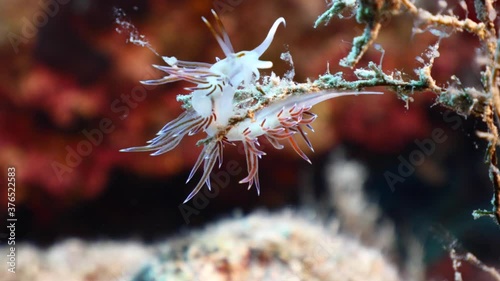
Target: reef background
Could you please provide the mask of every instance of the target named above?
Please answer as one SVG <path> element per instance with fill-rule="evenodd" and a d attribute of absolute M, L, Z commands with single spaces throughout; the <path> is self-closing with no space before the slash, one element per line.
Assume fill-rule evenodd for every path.
<path fill-rule="evenodd" d="M 176 117 L 182 110 L 175 97 L 188 85 L 178 83 L 149 89 L 141 88 L 139 81 L 161 76 L 150 65 L 163 62 L 149 50 L 126 42 L 127 34 L 116 32 L 114 7 L 123 9 L 131 21 L 159 53 L 185 60 L 211 62 L 223 53 L 199 17 L 209 17 L 210 8 L 218 9 L 236 50 L 251 49 L 261 42 L 273 21 L 282 15 L 287 21 L 287 26 L 278 30 L 275 40 L 263 59 L 275 62 L 274 72 L 281 76 L 291 67 L 279 58 L 281 53 L 291 51 L 297 82 L 326 73 L 328 61 L 331 72 L 343 71 L 354 78 L 351 70 L 338 66 L 338 61 L 350 51 L 352 38 L 363 31 L 354 19 L 334 20 L 326 27 L 313 28 L 313 23 L 325 9 L 325 1 L 232 1 L 238 5 L 217 6 L 225 1 L 92 1 L 74 0 L 57 2 L 59 11 L 51 13 L 40 1 L 0 1 L 0 43 L 0 56 L 3 66 L 0 70 L 0 166 L 3 172 L 13 165 L 17 170 L 16 206 L 19 219 L 18 240 L 48 246 L 64 238 L 75 237 L 88 240 L 134 238 L 151 241 L 198 226 L 238 210 L 244 213 L 260 208 L 274 209 L 312 206 L 327 215 L 336 215 L 323 201 L 331 192 L 327 178 L 331 172 L 327 165 L 338 150 L 366 166 L 368 173 L 364 192 L 394 224 L 400 244 L 405 244 L 405 237 L 416 237 L 424 247 L 427 278 L 452 278 L 453 271 L 446 251 L 432 233 L 433 228 L 441 226 L 455 236 L 464 247 L 486 263 L 499 265 L 498 225 L 487 219 L 473 220 L 471 214 L 474 209 L 490 207 L 491 191 L 487 165 L 483 161 L 486 143 L 475 136 L 475 130 L 485 130 L 472 116 L 465 119 L 434 105 L 435 94 L 417 94 L 408 107 L 391 92 L 375 97 L 344 97 L 316 106 L 313 111 L 319 115 L 314 125 L 316 132 L 309 135 L 316 152 L 308 154 L 314 165 L 307 164 L 289 148 L 277 152 L 264 142 L 267 154 L 260 163 L 261 196 L 237 183 L 245 174 L 244 160 L 236 148 L 225 149 L 225 160 L 237 160 L 242 170 L 202 208 L 195 208 L 199 213 L 190 216 L 187 224 L 180 204 L 193 186 L 184 182 L 200 150 L 195 145 L 197 138 L 186 138 L 177 149 L 158 157 L 138 153 L 126 154 L 117 151 L 122 148 L 144 144 L 167 122 Z M 384 48 L 383 69 L 398 69 L 410 75 L 419 64 L 415 58 L 437 39 L 427 33 L 411 36 L 412 19 L 397 16 L 386 22 L 377 42 Z M 476 64 L 471 46 L 477 42 L 468 34 L 455 34 L 442 42 L 439 57 L 434 64 L 433 77 L 442 84 L 454 73 L 469 87 L 479 84 L 480 77 L 467 75 Z M 414 141 L 429 138 L 435 128 L 442 128 L 447 137 L 404 181 L 391 189 L 384 176 L 385 171 L 397 172 L 401 157 L 405 159 L 418 148 Z M 380 60 L 381 52 L 371 49 L 359 64 Z M 74 158 L 67 156 L 85 145 L 84 141 L 91 144 L 88 155 Z M 2 211 L 6 209 L 6 191 L 0 194 Z M 103 138 L 88 139 L 97 129 Z M 54 162 L 67 167 L 57 173 Z"/>

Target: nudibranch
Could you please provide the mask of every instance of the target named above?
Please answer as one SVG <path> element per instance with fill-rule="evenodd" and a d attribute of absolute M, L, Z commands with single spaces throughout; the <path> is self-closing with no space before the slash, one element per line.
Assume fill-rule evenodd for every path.
<path fill-rule="evenodd" d="M 224 53 L 225 58 L 216 60 L 214 64 L 200 62 L 182 61 L 174 57 L 162 57 L 167 66 L 152 65 L 156 68 L 169 74 L 160 79 L 141 81 L 145 85 L 157 85 L 184 80 L 196 85 L 186 89 L 191 93 L 186 96 L 180 96 L 184 103 L 185 111 L 162 128 L 152 140 L 148 141 L 146 146 L 134 147 L 120 150 L 124 152 L 136 152 L 153 151 L 151 155 L 156 156 L 174 149 L 186 135 L 190 136 L 203 132 L 208 136 L 199 141 L 203 148 L 189 175 L 187 182 L 192 179 L 199 167 L 203 164 L 203 173 L 198 183 L 183 203 L 193 198 L 205 184 L 211 190 L 210 174 L 216 164 L 222 165 L 224 144 L 243 143 L 248 175 L 239 183 L 248 183 L 249 190 L 254 184 L 259 195 L 260 187 L 258 176 L 258 160 L 266 153 L 259 149 L 259 137 L 265 137 L 274 148 L 281 150 L 284 146 L 279 142 L 286 139 L 295 151 L 304 159 L 310 163 L 305 153 L 301 150 L 294 137 L 298 133 L 312 151 L 313 149 L 304 129 L 314 130 L 311 125 L 317 116 L 309 110 L 316 104 L 339 96 L 363 94 L 381 94 L 377 92 L 343 92 L 323 91 L 309 84 L 302 85 L 285 78 L 281 79 L 273 74 L 261 79 L 259 70 L 272 68 L 272 62 L 259 59 L 269 47 L 280 24 L 286 25 L 284 18 L 276 19 L 263 42 L 253 50 L 235 53 L 227 33 L 218 15 L 212 10 L 216 25 L 212 26 L 203 16 L 202 19 L 212 33 Z"/>

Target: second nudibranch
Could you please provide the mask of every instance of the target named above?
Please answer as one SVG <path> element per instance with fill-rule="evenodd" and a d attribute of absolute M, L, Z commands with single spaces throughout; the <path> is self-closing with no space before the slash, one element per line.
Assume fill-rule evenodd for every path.
<path fill-rule="evenodd" d="M 174 149 L 186 135 L 193 135 L 203 131 L 208 135 L 201 141 L 203 148 L 187 180 L 191 180 L 202 163 L 203 173 L 198 183 L 184 202 L 189 201 L 206 184 L 210 190 L 211 184 L 209 177 L 216 163 L 221 167 L 223 158 L 223 149 L 225 144 L 242 143 L 245 151 L 248 175 L 239 183 L 249 183 L 248 189 L 254 185 L 260 195 L 260 186 L 258 176 L 258 161 L 265 153 L 259 149 L 259 137 L 264 137 L 277 149 L 284 148 L 280 141 L 287 140 L 295 151 L 306 161 L 310 162 L 307 156 L 299 147 L 294 137 L 298 133 L 312 151 L 312 146 L 303 127 L 312 131 L 312 122 L 318 117 L 309 110 L 318 103 L 338 96 L 364 94 L 380 94 L 376 92 L 344 92 L 322 91 L 316 89 L 293 94 L 289 92 L 271 91 L 266 92 L 257 91 L 260 96 L 252 95 L 236 98 L 236 91 L 251 91 L 256 89 L 256 83 L 260 77 L 259 69 L 268 69 L 272 67 L 272 62 L 259 60 L 261 56 L 269 47 L 280 24 L 285 25 L 285 19 L 279 18 L 275 21 L 263 42 L 251 51 L 242 51 L 235 53 L 226 31 L 218 15 L 212 10 L 216 25 L 212 26 L 203 16 L 202 19 L 210 30 L 224 53 L 225 58 L 216 60 L 213 64 L 178 60 L 174 57 L 162 57 L 168 66 L 153 65 L 154 67 L 169 74 L 161 79 L 142 81 L 145 85 L 158 85 L 183 80 L 196 85 L 186 90 L 191 91 L 189 100 L 185 104 L 187 109 L 176 118 L 164 126 L 146 146 L 134 147 L 120 150 L 126 152 L 153 151 L 152 155 L 159 155 Z M 281 84 L 295 86 L 295 82 L 273 76 L 275 78 L 266 77 L 268 83 L 279 88 Z"/>

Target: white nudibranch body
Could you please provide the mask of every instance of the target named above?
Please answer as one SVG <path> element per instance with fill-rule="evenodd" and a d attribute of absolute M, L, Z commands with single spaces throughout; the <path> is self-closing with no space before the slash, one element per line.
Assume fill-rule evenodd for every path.
<path fill-rule="evenodd" d="M 209 176 L 217 161 L 221 167 L 224 144 L 232 144 L 242 142 L 246 157 L 248 175 L 239 183 L 248 183 L 250 188 L 254 183 L 259 194 L 260 186 L 258 178 L 258 161 L 265 153 L 259 149 L 258 137 L 264 136 L 276 149 L 284 148 L 280 141 L 286 139 L 300 156 L 310 163 L 308 158 L 298 145 L 294 137 L 296 133 L 300 134 L 308 146 L 312 151 L 312 146 L 303 127 L 313 130 L 311 124 L 317 116 L 309 111 L 317 103 L 339 96 L 362 94 L 380 94 L 376 92 L 340 92 L 322 91 L 310 85 L 307 89 L 291 81 L 274 76 L 266 77 L 263 85 L 257 85 L 260 78 L 260 69 L 268 69 L 272 67 L 272 62 L 259 60 L 263 53 L 268 49 L 280 24 L 286 25 L 282 17 L 275 21 L 263 42 L 253 50 L 235 53 L 228 36 L 218 15 L 212 10 L 216 23 L 215 29 L 203 16 L 202 19 L 211 31 L 225 55 L 225 59 L 219 59 L 213 64 L 178 60 L 174 57 L 162 57 L 168 66 L 152 65 L 156 68 L 169 74 L 160 79 L 140 82 L 147 85 L 158 85 L 183 80 L 196 85 L 186 90 L 191 91 L 189 99 L 184 101 L 187 109 L 175 119 L 164 126 L 146 146 L 134 147 L 120 150 L 126 152 L 154 151 L 151 155 L 156 156 L 174 149 L 185 136 L 205 132 L 208 136 L 201 141 L 203 148 L 187 180 L 189 182 L 203 162 L 203 175 L 196 186 L 184 202 L 189 201 L 205 184 L 211 189 Z M 263 87 L 269 87 L 268 91 L 264 91 Z"/>

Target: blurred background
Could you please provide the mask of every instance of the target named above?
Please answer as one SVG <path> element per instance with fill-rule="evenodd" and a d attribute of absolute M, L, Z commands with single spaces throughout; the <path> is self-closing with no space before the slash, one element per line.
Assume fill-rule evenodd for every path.
<path fill-rule="evenodd" d="M 474 209 L 491 209 L 492 188 L 484 161 L 485 142 L 476 137 L 475 130 L 485 130 L 480 120 L 471 117 L 465 118 L 434 105 L 435 95 L 428 93 L 417 93 L 408 105 L 389 91 L 382 96 L 342 97 L 317 106 L 312 110 L 320 116 L 314 123 L 315 133 L 309 135 L 315 149 L 314 154 L 303 147 L 313 164 L 309 165 L 287 146 L 284 150 L 274 150 L 266 141 L 261 142 L 267 154 L 260 162 L 261 196 L 237 182 L 247 175 L 244 158 L 237 148 L 226 147 L 224 160 L 234 164 L 236 172 L 226 180 L 216 196 L 195 199 L 185 205 L 180 205 L 196 183 L 184 183 L 201 149 L 195 145 L 200 136 L 188 137 L 174 150 L 154 158 L 145 153 L 119 153 L 122 148 L 143 145 L 165 124 L 183 111 L 176 97 L 188 84 L 177 83 L 145 88 L 138 81 L 161 77 L 162 73 L 153 69 L 151 64 L 163 64 L 161 59 L 148 49 L 127 42 L 129 32 L 115 24 L 114 8 L 122 9 L 128 19 L 159 54 L 190 61 L 211 62 L 224 55 L 200 17 L 211 19 L 210 9 L 215 9 L 221 17 L 236 50 L 250 50 L 262 42 L 274 20 L 282 16 L 287 20 L 286 28 L 280 27 L 271 46 L 262 58 L 274 62 L 273 71 L 280 76 L 290 69 L 289 63 L 280 60 L 280 54 L 289 50 L 293 59 L 297 83 L 315 79 L 329 68 L 332 73 L 343 71 L 348 79 L 356 79 L 351 70 L 338 66 L 338 61 L 349 53 L 352 39 L 364 30 L 354 19 L 334 20 L 327 26 L 313 27 L 313 23 L 326 8 L 325 1 L 294 0 L 280 1 L 193 1 L 96 1 L 92 0 L 14 1 L 1 0 L 0 5 L 0 56 L 3 66 L 0 71 L 0 168 L 6 176 L 7 167 L 17 167 L 16 203 L 18 220 L 17 239 L 46 247 L 69 236 L 87 240 L 135 238 L 150 242 L 237 212 L 247 213 L 255 209 L 310 208 L 327 217 L 336 217 L 342 198 L 333 196 L 332 185 L 328 178 L 345 161 L 356 161 L 366 170 L 362 192 L 380 211 L 380 217 L 393 223 L 396 239 L 393 256 L 396 263 L 403 264 L 408 257 L 408 239 L 416 240 L 424 253 L 426 278 L 436 280 L 451 279 L 453 270 L 445 247 L 448 243 L 439 229 L 449 232 L 467 249 L 489 264 L 500 266 L 499 228 L 493 221 L 485 218 L 474 221 L 471 214 Z M 377 42 L 385 51 L 370 50 L 357 67 L 366 66 L 368 61 L 381 62 L 386 71 L 398 70 L 407 74 L 406 78 L 416 78 L 413 69 L 422 65 L 415 59 L 437 40 L 430 34 L 412 35 L 413 20 L 407 16 L 387 19 Z M 480 86 L 480 68 L 475 59 L 478 40 L 466 34 L 455 34 L 441 42 L 440 55 L 433 68 L 433 76 L 444 85 L 452 75 L 458 76 L 465 86 Z M 416 151 L 422 151 L 416 142 L 432 139 L 432 131 L 442 130 L 446 140 L 438 144 L 409 174 L 401 176 L 398 167 Z M 487 278 L 464 264 L 464 277 Z M 6 210 L 7 192 L 1 192 L 1 210 Z M 423 2 L 419 4 L 434 11 L 434 1 Z M 400 176 L 396 182 L 387 182 L 388 173 Z M 464 14 L 454 2 L 449 4 L 459 16 Z"/>

